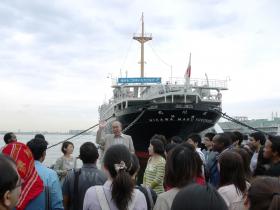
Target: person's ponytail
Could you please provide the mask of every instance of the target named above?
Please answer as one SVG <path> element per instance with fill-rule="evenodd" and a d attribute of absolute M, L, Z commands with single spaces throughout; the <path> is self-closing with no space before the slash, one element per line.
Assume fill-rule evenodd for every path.
<path fill-rule="evenodd" d="M 131 155 L 127 147 L 118 143 L 117 145 L 113 145 L 109 148 L 105 154 L 104 159 L 104 166 L 109 172 L 112 179 L 112 199 L 119 210 L 128 210 L 128 206 L 132 199 L 133 192 L 134 188 L 134 184 L 132 178 L 129 173 L 132 165 L 132 160 Z"/>
<path fill-rule="evenodd" d="M 128 205 L 132 198 L 133 188 L 134 190 L 134 185 L 130 175 L 126 170 L 119 170 L 119 171 L 116 176 L 113 180 L 112 185 L 112 198 L 119 210 L 126 210 L 128 209 Z"/>

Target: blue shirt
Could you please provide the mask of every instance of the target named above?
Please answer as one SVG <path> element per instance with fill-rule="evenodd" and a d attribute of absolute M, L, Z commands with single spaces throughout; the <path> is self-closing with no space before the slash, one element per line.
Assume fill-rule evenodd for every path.
<path fill-rule="evenodd" d="M 35 161 L 35 167 L 40 177 L 43 181 L 45 187 L 47 186 L 49 190 L 50 203 L 49 205 L 51 208 L 51 210 L 64 210 L 63 203 L 62 192 L 59 180 L 57 175 L 56 172 L 48 168 L 38 161 Z M 26 209 L 27 210 L 45 210 L 45 192 L 43 191 L 40 195 L 30 202 Z"/>
<path fill-rule="evenodd" d="M 36 198 L 30 201 L 25 209 L 26 210 L 46 210 L 45 205 L 45 193 L 43 190 L 43 192 L 39 194 Z M 16 210 L 15 208 L 14 210 Z"/>

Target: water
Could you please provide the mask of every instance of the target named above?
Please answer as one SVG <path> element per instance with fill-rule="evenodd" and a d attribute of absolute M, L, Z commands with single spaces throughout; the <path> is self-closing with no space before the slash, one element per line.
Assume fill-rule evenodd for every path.
<path fill-rule="evenodd" d="M 47 150 L 45 161 L 43 162 L 46 166 L 50 166 L 55 163 L 56 160 L 63 155 L 62 151 L 61 150 L 61 144 L 58 145 Z M 76 157 L 79 155 L 79 149 L 82 144 L 89 141 L 95 143 L 95 139 L 96 137 L 92 135 L 80 135 L 70 140 L 74 145 L 74 149 L 73 156 Z M 63 135 L 51 134 L 48 134 L 44 135 L 49 144 L 48 146 L 50 146 L 66 139 L 72 136 L 73 135 Z M 18 136 L 16 133 L 17 139 L 19 142 L 26 143 L 34 137 L 34 135 L 28 135 L 22 134 L 24 135 L 19 134 Z M 0 148 L 4 146 L 5 144 L 3 138 L 4 135 L 0 134 Z M 78 168 L 82 164 L 80 160 L 79 161 L 78 159 L 77 164 Z"/>

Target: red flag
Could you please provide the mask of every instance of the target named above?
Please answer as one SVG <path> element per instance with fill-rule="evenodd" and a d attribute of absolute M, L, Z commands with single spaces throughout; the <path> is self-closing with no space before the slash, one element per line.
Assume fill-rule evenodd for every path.
<path fill-rule="evenodd" d="M 191 74 L 191 55 L 190 53 L 189 62 L 187 69 L 185 73 L 185 78 L 190 78 Z"/>

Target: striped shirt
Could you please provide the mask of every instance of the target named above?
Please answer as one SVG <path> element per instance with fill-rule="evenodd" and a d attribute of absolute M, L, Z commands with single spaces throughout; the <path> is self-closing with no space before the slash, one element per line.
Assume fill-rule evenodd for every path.
<path fill-rule="evenodd" d="M 159 158 L 155 159 L 152 157 L 149 158 L 146 169 L 144 175 L 143 182 L 144 186 L 150 187 L 152 189 L 158 194 L 164 192 L 163 183 L 163 181 L 165 173 L 165 164 L 166 162 L 164 158 L 160 156 Z"/>

